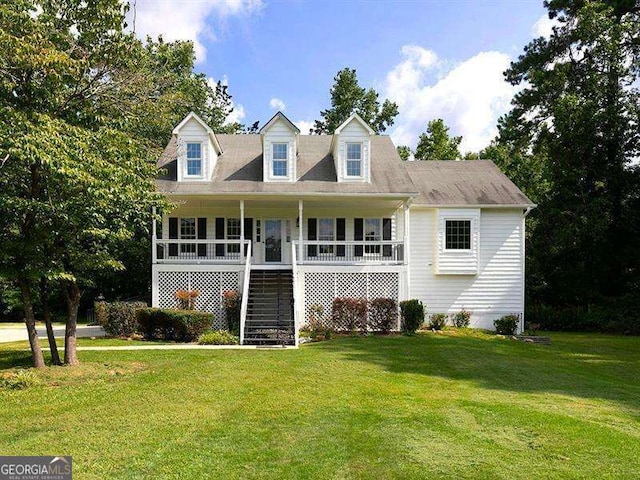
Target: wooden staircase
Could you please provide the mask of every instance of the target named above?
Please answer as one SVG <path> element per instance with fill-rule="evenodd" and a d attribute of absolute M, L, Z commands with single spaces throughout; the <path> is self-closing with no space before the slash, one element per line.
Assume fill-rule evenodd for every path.
<path fill-rule="evenodd" d="M 251 271 L 244 336 L 244 344 L 251 345 L 295 345 L 294 330 L 293 289 L 293 275 L 292 270 L 264 270 L 256 269 Z"/>

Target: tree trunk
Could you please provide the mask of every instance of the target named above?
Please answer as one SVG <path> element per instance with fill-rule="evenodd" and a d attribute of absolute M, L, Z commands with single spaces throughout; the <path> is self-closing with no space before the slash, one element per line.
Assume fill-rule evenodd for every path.
<path fill-rule="evenodd" d="M 46 327 L 51 356 L 53 365 L 61 365 L 61 363 L 56 341 L 54 336 L 49 303 L 49 291 L 46 279 L 43 277 L 41 280 L 41 298 L 43 313 L 42 311 L 43 317 Z"/>
<path fill-rule="evenodd" d="M 76 342 L 77 315 L 80 301 L 81 293 L 75 281 L 62 281 L 62 290 L 67 306 L 67 317 L 65 333 L 65 348 L 64 363 L 68 365 L 78 365 L 79 361 L 77 357 Z"/>
<path fill-rule="evenodd" d="M 35 324 L 35 318 L 32 301 L 30 285 L 26 279 L 19 279 L 19 285 L 21 290 L 25 317 L 25 323 L 27 328 L 31 351 L 32 353 L 34 368 L 44 368 L 45 364 L 42 351 L 39 344 L 39 340 Z"/>

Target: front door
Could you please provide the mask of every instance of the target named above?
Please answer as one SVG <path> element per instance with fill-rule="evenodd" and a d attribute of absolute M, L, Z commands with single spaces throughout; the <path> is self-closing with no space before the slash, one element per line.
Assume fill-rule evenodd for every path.
<path fill-rule="evenodd" d="M 267 219 L 264 226 L 265 230 L 264 238 L 265 250 L 265 262 L 271 262 L 278 263 L 282 262 L 282 221 L 278 219 Z"/>

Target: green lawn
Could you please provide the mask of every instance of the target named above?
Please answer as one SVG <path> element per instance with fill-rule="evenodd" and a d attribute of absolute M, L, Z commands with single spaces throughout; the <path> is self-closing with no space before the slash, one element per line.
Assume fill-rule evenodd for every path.
<path fill-rule="evenodd" d="M 0 453 L 4 455 L 73 454 L 75 478 L 374 478 L 504 478 L 638 478 L 640 474 L 640 338 L 579 334 L 552 334 L 552 346 L 531 345 L 482 334 L 425 334 L 413 337 L 343 338 L 284 351 L 147 351 L 79 352 L 84 365 L 80 369 L 57 368 L 41 374 L 44 384 L 22 390 L 0 389 Z M 28 353 L 0 345 L 0 369 L 29 362 Z M 82 340 L 82 345 L 101 344 L 99 340 Z"/>

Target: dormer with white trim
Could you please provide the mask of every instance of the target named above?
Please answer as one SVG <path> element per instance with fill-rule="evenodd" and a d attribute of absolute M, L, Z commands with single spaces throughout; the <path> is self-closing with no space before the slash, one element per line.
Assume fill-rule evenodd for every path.
<path fill-rule="evenodd" d="M 341 125 L 335 130 L 332 141 L 331 149 L 334 160 L 338 182 L 370 182 L 371 168 L 371 143 L 370 139 L 375 133 L 357 113 L 354 113 Z"/>
<path fill-rule="evenodd" d="M 175 127 L 172 133 L 176 138 L 177 152 L 177 182 L 183 182 L 210 181 L 218 158 L 222 153 L 222 149 L 212 129 L 195 113 L 191 111 L 180 124 Z"/>
<path fill-rule="evenodd" d="M 263 153 L 263 182 L 295 182 L 297 179 L 297 146 L 300 130 L 281 112 L 277 112 L 259 131 L 262 137 Z"/>

